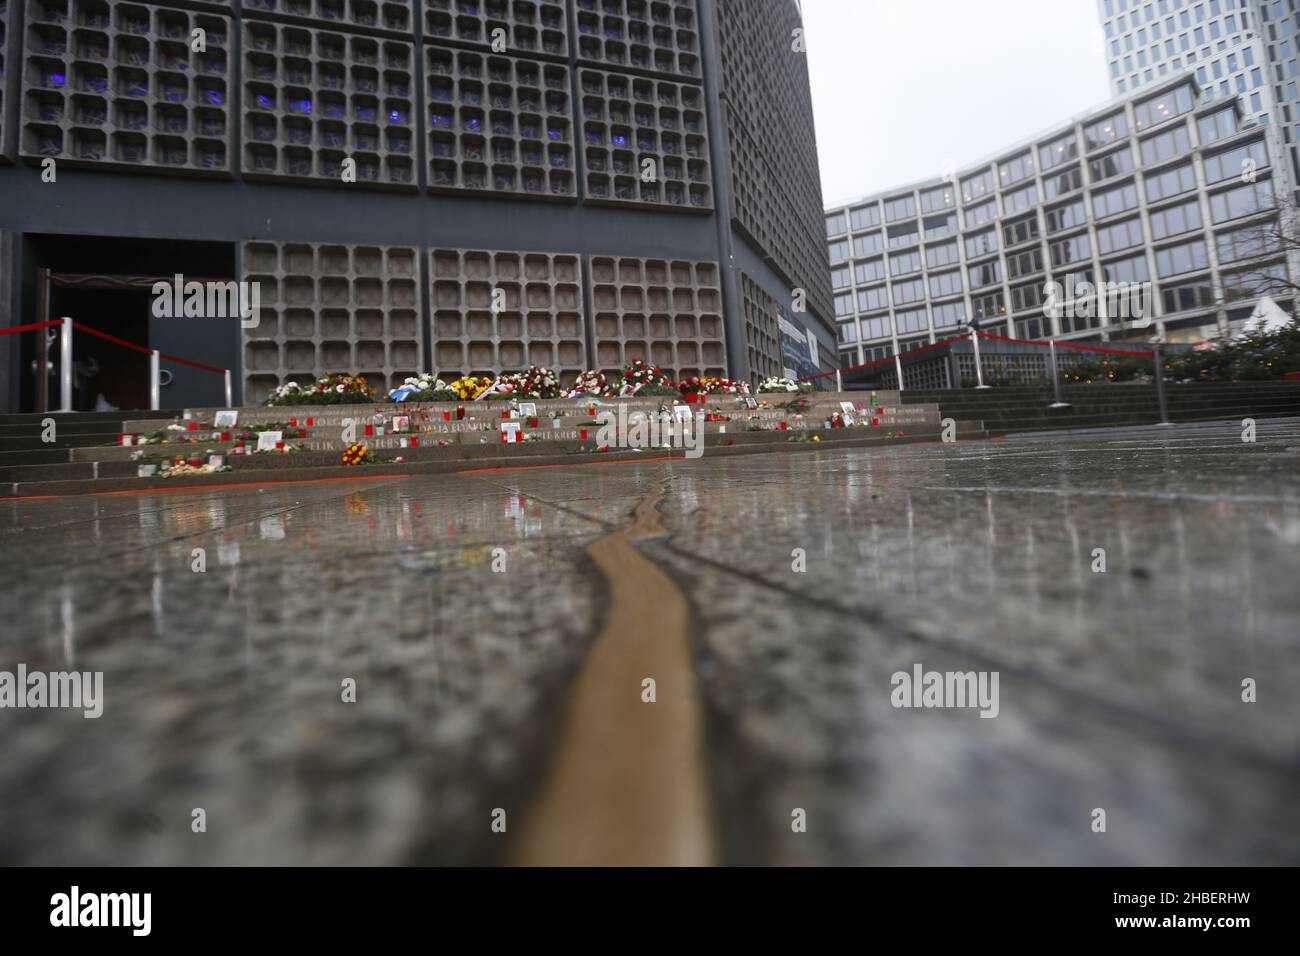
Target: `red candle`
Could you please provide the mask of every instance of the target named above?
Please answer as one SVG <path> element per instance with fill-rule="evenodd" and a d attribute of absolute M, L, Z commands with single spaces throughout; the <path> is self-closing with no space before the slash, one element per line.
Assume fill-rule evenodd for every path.
<path fill-rule="evenodd" d="M 371 424 L 365 424 L 364 427 L 364 435 L 369 437 L 374 435 L 374 426 Z"/>
<path fill-rule="evenodd" d="M 588 436 L 587 429 L 580 429 L 580 440 L 586 441 Z"/>
<path fill-rule="evenodd" d="M 419 441 L 417 437 L 410 437 L 410 447 L 417 447 Z"/>
<path fill-rule="evenodd" d="M 197 422 L 191 419 L 188 423 L 188 431 L 197 431 Z"/>
<path fill-rule="evenodd" d="M 444 421 L 451 422 L 451 411 L 444 411 L 443 414 Z"/>

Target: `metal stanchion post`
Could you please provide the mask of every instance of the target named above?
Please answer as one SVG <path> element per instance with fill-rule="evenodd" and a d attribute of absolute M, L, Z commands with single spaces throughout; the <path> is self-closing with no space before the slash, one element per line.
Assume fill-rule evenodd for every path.
<path fill-rule="evenodd" d="M 897 354 L 893 357 L 895 358 L 896 372 L 898 380 L 898 389 L 900 392 L 904 390 L 904 385 L 903 368 L 901 364 L 901 357 Z"/>
<path fill-rule="evenodd" d="M 1060 384 L 1060 373 L 1057 363 L 1055 339 L 1049 339 L 1050 367 L 1053 383 L 1054 402 L 1048 407 L 1055 408 L 1069 407 L 1069 403 L 1064 402 L 1061 397 Z"/>
<path fill-rule="evenodd" d="M 69 317 L 61 317 L 62 325 L 60 329 L 60 376 L 61 408 L 62 412 L 73 412 L 73 320 Z"/>
<path fill-rule="evenodd" d="M 1153 354 L 1155 381 L 1158 402 L 1161 420 L 1158 425 L 1167 427 L 1172 425 L 1168 418 L 1163 373 L 1163 367 L 1162 348 L 1160 342 L 1153 345 Z"/>
<path fill-rule="evenodd" d="M 232 375 L 230 369 L 225 369 L 224 374 L 225 404 L 227 408 L 231 407 L 233 403 Z"/>
<path fill-rule="evenodd" d="M 159 410 L 161 405 L 160 398 L 160 352 L 155 349 L 150 352 L 150 410 Z"/>
<path fill-rule="evenodd" d="M 990 388 L 984 382 L 982 371 L 981 355 L 978 338 L 978 333 L 976 328 L 972 325 L 971 330 L 971 339 L 973 347 L 974 360 L 977 376 L 977 388 L 981 389 Z"/>

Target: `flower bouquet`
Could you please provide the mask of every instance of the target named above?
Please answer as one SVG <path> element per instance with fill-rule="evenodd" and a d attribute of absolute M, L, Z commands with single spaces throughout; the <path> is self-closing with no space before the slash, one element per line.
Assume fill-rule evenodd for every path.
<path fill-rule="evenodd" d="M 618 394 L 622 396 L 642 395 L 649 396 L 676 395 L 678 391 L 659 367 L 648 365 L 635 357 L 622 373 L 621 383 Z"/>
<path fill-rule="evenodd" d="M 463 376 L 450 383 L 449 388 L 456 393 L 456 398 L 461 401 L 476 399 L 492 386 L 492 379 L 487 376 Z"/>
<path fill-rule="evenodd" d="M 281 405 L 322 405 L 367 403 L 375 400 L 375 390 L 367 384 L 365 377 L 336 373 L 331 373 L 305 386 L 293 381 L 273 389 L 265 404 L 270 406 Z"/>
<path fill-rule="evenodd" d="M 814 387 L 810 383 L 798 382 L 788 378 L 770 377 L 759 383 L 757 391 L 761 393 L 769 392 L 808 393 L 814 391 Z"/>
<path fill-rule="evenodd" d="M 486 398 L 505 397 L 540 399 L 551 399 L 561 397 L 558 376 L 553 370 L 530 366 L 520 371 L 503 373 L 482 397 Z"/>
<path fill-rule="evenodd" d="M 594 396 L 603 397 L 610 396 L 613 392 L 605 374 L 593 370 L 582 373 L 575 382 L 572 389 L 568 393 L 566 397 L 571 398 L 576 398 L 584 396 Z"/>
<path fill-rule="evenodd" d="M 443 380 L 430 373 L 422 373 L 418 376 L 406 378 L 402 385 L 389 392 L 387 396 L 392 402 L 418 402 L 457 401 L 460 397 L 458 392 L 452 388 Z"/>
<path fill-rule="evenodd" d="M 358 443 L 353 443 L 346 448 L 341 457 L 342 464 L 347 466 L 375 463 L 375 458 L 365 445 Z"/>

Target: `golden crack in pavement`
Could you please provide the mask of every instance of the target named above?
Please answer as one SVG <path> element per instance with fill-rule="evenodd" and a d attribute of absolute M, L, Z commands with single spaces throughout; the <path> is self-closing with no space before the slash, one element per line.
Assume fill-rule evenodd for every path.
<path fill-rule="evenodd" d="M 711 865 L 717 859 L 703 749 L 703 717 L 692 662 L 687 601 L 675 584 L 634 546 L 634 542 L 664 535 L 657 509 L 665 488 L 660 478 L 635 510 L 633 523 L 590 544 L 588 553 L 609 583 L 611 599 L 604 624 L 571 689 L 568 707 L 542 790 L 526 818 L 522 835 L 511 855 L 511 862 L 522 865 Z M 657 702 L 642 702 L 642 679 L 655 679 Z"/>

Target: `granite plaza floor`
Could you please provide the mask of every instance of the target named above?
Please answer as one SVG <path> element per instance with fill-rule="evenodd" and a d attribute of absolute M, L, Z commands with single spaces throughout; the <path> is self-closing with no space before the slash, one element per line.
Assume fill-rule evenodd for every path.
<path fill-rule="evenodd" d="M 486 472 L 455 475 L 0 503 L 0 671 L 103 671 L 103 711 L 0 709 L 0 859 L 11 864 L 753 863 L 769 864 L 1292 864 L 1300 853 L 1300 423 L 1261 424 L 1254 444 L 1235 426 L 1105 432 L 994 442 Z M 923 671 L 998 673 L 997 717 L 983 720 L 978 709 L 894 707 L 894 674 Z"/>

